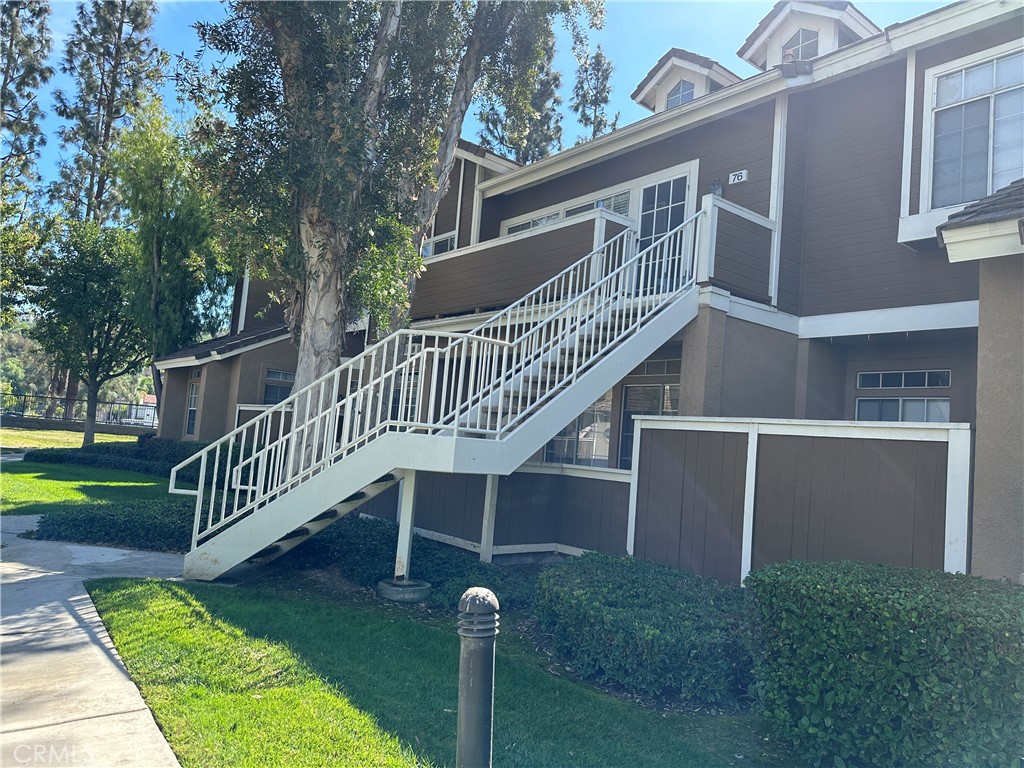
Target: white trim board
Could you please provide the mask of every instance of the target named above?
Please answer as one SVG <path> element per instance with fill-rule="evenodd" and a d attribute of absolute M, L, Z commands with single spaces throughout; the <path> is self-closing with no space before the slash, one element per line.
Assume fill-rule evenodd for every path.
<path fill-rule="evenodd" d="M 821 338 L 884 334 L 888 333 L 963 328 L 976 328 L 978 324 L 979 301 L 968 301 L 821 315 L 800 317 L 799 322 L 799 338 Z"/>
<path fill-rule="evenodd" d="M 605 481 L 629 483 L 631 475 L 630 470 L 623 470 L 612 468 L 562 464 L 545 464 L 532 463 L 523 465 L 514 472 L 517 473 L 557 475 Z"/>
<path fill-rule="evenodd" d="M 1018 220 L 1014 218 L 998 222 L 983 223 L 971 226 L 943 230 L 941 236 L 942 243 L 946 248 L 950 263 L 1024 254 L 1024 246 L 1021 242 L 1021 237 Z"/>
<path fill-rule="evenodd" d="M 243 346 L 222 354 L 214 352 L 199 358 L 194 356 L 179 358 L 174 358 L 164 361 L 156 361 L 156 367 L 161 371 L 187 367 L 195 367 L 227 359 L 273 344 L 291 339 L 289 331 L 284 331 L 282 334 L 250 345 Z"/>

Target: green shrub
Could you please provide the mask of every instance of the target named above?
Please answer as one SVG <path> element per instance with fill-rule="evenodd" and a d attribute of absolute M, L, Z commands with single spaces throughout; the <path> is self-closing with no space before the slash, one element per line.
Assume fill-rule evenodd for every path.
<path fill-rule="evenodd" d="M 723 707 L 737 707 L 746 697 L 752 680 L 741 589 L 720 585 L 717 581 L 631 558 L 589 553 L 544 571 L 538 579 L 535 608 L 542 627 L 553 636 L 555 649 L 580 675 L 618 684 L 631 691 L 651 695 L 672 695 L 690 701 L 711 703 Z"/>
<path fill-rule="evenodd" d="M 46 448 L 27 451 L 24 460 L 32 462 L 58 464 L 72 464 L 107 469 L 138 472 L 159 477 L 168 477 L 173 464 L 145 459 L 129 454 L 83 449 Z M 132 445 L 102 444 L 134 449 Z"/>
<path fill-rule="evenodd" d="M 516 570 L 481 563 L 477 554 L 414 535 L 410 563 L 411 577 L 432 583 L 433 587 L 429 601 L 432 606 L 454 610 L 462 594 L 470 587 L 482 586 L 494 591 L 503 610 L 528 608 L 532 601 L 534 583 L 532 579 Z M 362 586 L 373 589 L 380 580 L 392 577 L 399 529 L 392 521 L 353 517 L 338 522 L 312 537 L 281 560 L 297 567 L 317 567 L 336 566 L 348 578 Z"/>
<path fill-rule="evenodd" d="M 97 504 L 67 505 L 50 509 L 41 517 L 37 527 L 36 537 L 40 539 L 67 541 L 160 551 L 186 552 L 191 545 L 195 504 L 194 499 L 189 497 Z"/>
<path fill-rule="evenodd" d="M 1024 587 L 941 572 L 852 563 L 791 562 L 754 571 L 746 579 L 757 642 L 755 670 L 763 713 L 774 729 L 817 765 L 876 766 L 1020 766 L 1024 741 Z"/>

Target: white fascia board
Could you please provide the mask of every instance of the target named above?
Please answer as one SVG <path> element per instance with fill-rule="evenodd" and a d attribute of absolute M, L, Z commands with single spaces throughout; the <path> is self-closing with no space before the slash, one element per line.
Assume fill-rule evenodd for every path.
<path fill-rule="evenodd" d="M 882 334 L 889 333 L 978 327 L 979 301 L 956 302 L 801 317 L 799 323 L 799 338 L 824 338 Z"/>
<path fill-rule="evenodd" d="M 214 352 L 203 357 L 177 358 L 154 363 L 158 370 L 162 371 L 179 368 L 193 367 L 231 358 L 241 354 L 289 339 L 291 333 L 285 333 L 257 343 L 232 350 L 224 354 Z"/>
<path fill-rule="evenodd" d="M 511 171 L 517 170 L 524 167 L 513 161 L 496 155 L 488 151 L 486 155 L 480 156 L 460 148 L 456 148 L 455 153 L 455 157 L 465 160 L 490 169 L 500 174 L 507 173 Z"/>
<path fill-rule="evenodd" d="M 927 442 L 945 442 L 953 435 L 969 435 L 972 428 L 970 423 L 875 422 L 840 420 L 816 420 L 757 418 L 657 416 L 636 416 L 633 421 L 637 431 L 654 429 L 676 431 L 712 431 L 738 433 L 748 432 L 751 426 L 756 426 L 760 435 L 794 435 L 826 437 L 864 437 L 873 439 L 912 440 Z"/>
<path fill-rule="evenodd" d="M 890 42 L 894 51 L 900 51 L 921 46 L 923 43 L 934 42 L 948 35 L 961 34 L 972 26 L 989 24 L 998 20 L 1002 16 L 1010 16 L 1020 13 L 1020 5 L 1016 3 L 1009 3 L 1004 0 L 971 0 L 971 2 L 959 2 L 909 21 L 892 25 L 884 30 L 885 36 Z"/>
<path fill-rule="evenodd" d="M 524 188 L 612 157 L 668 135 L 674 131 L 690 127 L 730 112 L 742 110 L 771 97 L 786 87 L 780 72 L 772 71 L 757 75 L 682 106 L 656 114 L 606 135 L 524 167 L 518 171 L 483 182 L 478 188 L 485 198 Z"/>
<path fill-rule="evenodd" d="M 1017 218 L 998 222 L 985 223 L 942 231 L 942 239 L 947 251 L 950 263 L 1024 254 L 1024 246 L 1021 242 Z"/>
<path fill-rule="evenodd" d="M 743 80 L 714 62 L 711 68 L 704 67 L 688 60 L 677 57 L 673 57 L 661 67 L 656 74 L 634 100 L 637 103 L 650 109 L 645 102 L 648 97 L 663 81 L 666 75 L 671 71 L 673 66 L 699 76 L 710 77 L 720 82 L 724 82 L 728 87 Z"/>
<path fill-rule="evenodd" d="M 936 238 L 936 228 L 947 221 L 950 216 L 963 210 L 967 204 L 957 204 L 957 205 L 935 209 L 921 213 L 901 216 L 898 223 L 897 242 L 906 243 L 932 239 Z"/>

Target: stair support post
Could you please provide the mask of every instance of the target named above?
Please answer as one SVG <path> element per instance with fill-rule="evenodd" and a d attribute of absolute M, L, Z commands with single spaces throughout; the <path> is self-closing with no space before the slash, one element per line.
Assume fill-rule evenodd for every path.
<path fill-rule="evenodd" d="M 495 523 L 498 489 L 500 476 L 488 474 L 486 478 L 485 492 L 480 547 L 480 562 L 488 563 L 492 562 L 493 555 Z"/>
<path fill-rule="evenodd" d="M 399 531 L 394 573 L 395 581 L 408 579 L 413 530 L 415 488 L 417 471 L 409 470 L 404 475 L 401 485 L 399 508 Z"/>

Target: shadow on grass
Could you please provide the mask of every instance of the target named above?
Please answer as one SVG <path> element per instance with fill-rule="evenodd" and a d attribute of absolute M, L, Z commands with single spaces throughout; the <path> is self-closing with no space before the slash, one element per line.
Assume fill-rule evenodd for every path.
<path fill-rule="evenodd" d="M 189 590 L 216 616 L 252 635 L 285 644 L 316 674 L 344 693 L 357 708 L 372 715 L 381 727 L 423 756 L 440 765 L 453 765 L 455 753 L 459 642 L 453 616 L 450 628 L 428 626 L 412 618 L 406 609 L 390 604 L 348 604 L 279 596 L 257 589 L 190 586 Z M 661 712 L 616 699 L 586 685 L 548 673 L 540 656 L 520 649 L 503 648 L 499 635 L 494 733 L 495 764 L 504 767 L 605 766 L 794 766 L 792 756 L 757 758 L 765 749 L 758 718 L 752 714 L 721 715 Z"/>
<path fill-rule="evenodd" d="M 58 506 L 97 504 L 125 501 L 168 498 L 167 480 L 139 473 L 107 470 L 75 465 L 9 462 L 3 465 L 4 487 L 2 510 L 4 515 L 44 514 Z"/>

